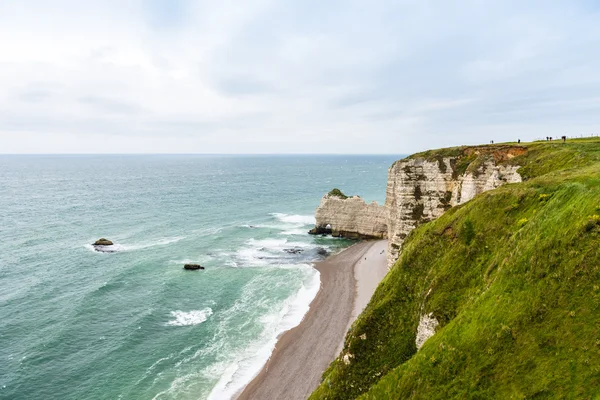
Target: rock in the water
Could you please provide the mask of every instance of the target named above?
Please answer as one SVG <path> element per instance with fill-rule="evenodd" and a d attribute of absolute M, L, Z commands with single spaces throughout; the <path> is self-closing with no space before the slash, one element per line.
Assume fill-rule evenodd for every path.
<path fill-rule="evenodd" d="M 327 235 L 332 233 L 332 231 L 330 227 L 330 225 L 326 225 L 330 228 L 317 226 L 311 229 L 308 233 L 314 235 L 323 235 L 321 236 Z"/>
<path fill-rule="evenodd" d="M 113 242 L 107 239 L 103 238 L 96 240 L 92 245 L 95 251 L 99 252 L 108 253 L 112 253 L 117 251 L 113 245 Z"/>
<path fill-rule="evenodd" d="M 205 268 L 199 264 L 185 264 L 184 267 L 184 269 L 189 270 L 204 270 Z"/>
<path fill-rule="evenodd" d="M 318 247 L 320 248 L 317 248 L 317 254 L 321 256 L 325 256 L 329 255 L 329 254 L 328 250 L 322 247 Z"/>
<path fill-rule="evenodd" d="M 352 239 L 381 239 L 387 237 L 387 212 L 384 206 L 380 206 L 375 202 L 368 204 L 361 198 L 357 196 L 349 197 L 335 193 L 340 191 L 336 189 L 324 196 L 321 200 L 321 202 L 315 213 L 316 225 L 309 233 L 314 234 L 330 234 L 335 237 L 342 237 Z"/>
<path fill-rule="evenodd" d="M 112 246 L 113 244 L 113 242 L 107 239 L 103 238 L 99 239 L 92 245 L 97 246 Z"/>
<path fill-rule="evenodd" d="M 298 254 L 304 251 L 300 248 L 289 248 L 282 250 L 289 254 Z"/>

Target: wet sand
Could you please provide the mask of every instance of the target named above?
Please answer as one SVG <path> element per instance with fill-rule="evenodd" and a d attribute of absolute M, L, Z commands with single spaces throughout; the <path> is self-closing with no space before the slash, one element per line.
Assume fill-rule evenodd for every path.
<path fill-rule="evenodd" d="M 238 399 L 263 400 L 277 399 L 296 400 L 306 399 L 319 384 L 323 372 L 340 352 L 347 330 L 360 312 L 367 304 L 379 282 L 387 274 L 386 256 L 387 240 L 360 242 L 335 255 L 315 264 L 315 268 L 320 271 L 321 287 L 303 320 L 298 326 L 284 333 L 279 339 L 272 355 L 261 371 L 238 397 Z"/>

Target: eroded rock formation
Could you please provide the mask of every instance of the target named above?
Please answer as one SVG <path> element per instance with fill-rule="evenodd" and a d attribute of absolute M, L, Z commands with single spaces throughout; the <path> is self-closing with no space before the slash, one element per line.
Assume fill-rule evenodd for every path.
<path fill-rule="evenodd" d="M 427 222 L 440 216 L 450 207 L 467 202 L 480 193 L 490 190 L 507 183 L 521 182 L 521 177 L 517 172 L 518 166 L 506 162 L 514 157 L 524 153 L 526 149 L 519 146 L 479 146 L 454 149 L 454 153 L 446 156 L 442 153 L 423 153 L 395 162 L 389 170 L 385 205 L 388 215 L 387 223 L 389 244 L 388 251 L 388 264 L 390 268 L 396 260 L 404 240 L 411 230 L 421 223 Z"/>
<path fill-rule="evenodd" d="M 375 202 L 368 204 L 361 198 L 357 196 L 349 197 L 335 193 L 333 191 L 323 197 L 315 213 L 316 223 L 316 228 L 310 231 L 314 234 L 330 233 L 334 236 L 338 236 L 357 239 L 362 238 L 386 238 L 388 230 L 386 222 L 387 220 L 387 212 L 384 206 L 379 205 Z"/>
<path fill-rule="evenodd" d="M 404 239 L 418 225 L 432 220 L 440 216 L 449 208 L 466 202 L 483 192 L 493 189 L 507 183 L 521 182 L 521 177 L 517 172 L 519 166 L 511 160 L 527 151 L 526 147 L 507 145 L 461 147 L 420 153 L 395 162 L 389 169 L 385 206 L 380 206 L 375 202 L 368 204 L 358 196 L 348 197 L 339 190 L 334 189 L 323 197 L 316 211 L 316 227 L 309 233 L 316 234 L 329 234 L 351 238 L 388 238 L 388 264 L 390 268 L 397 259 Z"/>

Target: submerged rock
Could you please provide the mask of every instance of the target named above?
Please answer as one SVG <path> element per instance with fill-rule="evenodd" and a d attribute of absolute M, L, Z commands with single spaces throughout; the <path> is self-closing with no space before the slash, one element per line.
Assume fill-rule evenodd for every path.
<path fill-rule="evenodd" d="M 185 270 L 204 270 L 205 268 L 199 264 L 185 264 L 184 267 Z"/>
<path fill-rule="evenodd" d="M 321 256 L 325 256 L 329 255 L 329 251 L 326 249 L 322 247 L 318 247 L 320 248 L 317 248 L 317 254 Z"/>
<path fill-rule="evenodd" d="M 283 249 L 283 251 L 289 254 L 298 254 L 303 252 L 303 249 L 299 248 L 290 248 L 286 249 Z"/>

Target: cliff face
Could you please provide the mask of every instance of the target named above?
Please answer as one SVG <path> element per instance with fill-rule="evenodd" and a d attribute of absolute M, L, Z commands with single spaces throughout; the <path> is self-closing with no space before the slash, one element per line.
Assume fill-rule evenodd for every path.
<path fill-rule="evenodd" d="M 598 396 L 599 347 L 600 287 L 600 138 L 588 138 L 561 143 L 539 142 L 525 144 L 528 152 L 514 159 L 493 157 L 480 158 L 453 154 L 447 149 L 414 156 L 397 163 L 390 171 L 390 189 L 399 207 L 404 206 L 399 199 L 416 202 L 414 194 L 400 197 L 418 185 L 424 214 L 433 200 L 428 200 L 427 189 L 436 185 L 453 193 L 448 203 L 464 203 L 473 191 L 484 190 L 504 180 L 499 177 L 511 165 L 519 164 L 523 182 L 499 187 L 481 194 L 465 204 L 450 209 L 438 218 L 413 230 L 403 242 L 400 257 L 380 284 L 368 305 L 347 333 L 343 350 L 324 373 L 322 383 L 309 399 L 423 399 L 594 398 Z M 416 184 L 407 178 L 424 166 L 434 171 Z M 403 222 L 398 211 L 395 230 Z M 455 177 L 447 176 L 451 169 L 454 162 Z M 439 155 L 440 164 L 431 166 Z"/>
<path fill-rule="evenodd" d="M 332 235 L 350 238 L 386 238 L 388 230 L 386 222 L 387 220 L 387 212 L 385 207 L 374 202 L 367 204 L 364 200 L 357 196 L 348 198 L 327 194 L 322 199 L 315 213 L 316 223 L 316 227 L 313 233 L 329 232 L 331 230 Z"/>
<path fill-rule="evenodd" d="M 397 162 L 389 169 L 385 205 L 388 215 L 387 223 L 389 244 L 388 253 L 388 265 L 391 267 L 397 259 L 403 242 L 410 231 L 420 224 L 438 218 L 450 207 L 467 202 L 479 194 L 507 183 L 521 182 L 521 176 L 516 172 L 519 167 L 506 163 L 512 158 L 525 152 L 525 148 L 514 146 L 493 147 L 492 146 L 459 148 L 455 150 L 455 154 L 447 155 L 422 153 Z"/>

